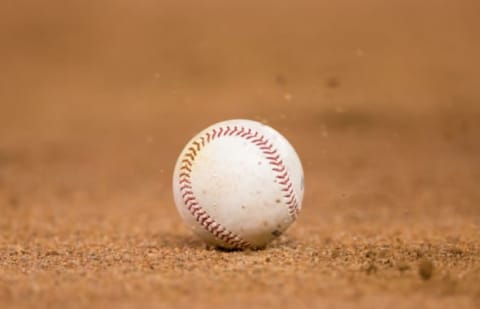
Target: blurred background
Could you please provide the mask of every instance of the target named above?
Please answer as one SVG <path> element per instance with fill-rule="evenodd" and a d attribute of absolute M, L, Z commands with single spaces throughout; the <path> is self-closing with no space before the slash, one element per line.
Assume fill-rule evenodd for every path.
<path fill-rule="evenodd" d="M 470 168 L 477 162 L 480 146 L 478 140 L 480 112 L 478 14 L 480 6 L 476 1 L 313 1 L 172 1 L 51 1 L 47 3 L 23 0 L 3 2 L 1 11 L 0 142 L 0 166 L 5 200 L 38 199 L 40 193 L 47 201 L 84 196 L 80 205 L 90 204 L 92 196 L 102 197 L 102 203 L 120 196 L 136 207 L 171 209 L 170 177 L 175 159 L 185 142 L 198 131 L 214 122 L 230 118 L 250 118 L 270 124 L 286 135 L 301 153 L 307 174 L 307 201 L 335 208 L 340 204 L 353 205 L 346 195 L 361 204 L 372 194 L 370 207 L 384 209 L 389 216 L 403 200 L 412 201 L 412 191 L 420 190 L 421 199 L 432 199 L 431 205 L 438 206 L 438 190 L 456 181 L 464 192 L 479 179 L 478 169 Z M 390 185 L 387 189 L 378 188 L 378 183 Z M 66 207 L 50 206 L 57 211 Z"/>
<path fill-rule="evenodd" d="M 269 1 L 143 1 L 139 3 L 124 0 L 87 3 L 80 1 L 51 1 L 47 4 L 25 0 L 4 2 L 1 12 L 2 79 L 1 83 L 2 105 L 11 120 L 28 115 L 37 119 L 50 108 L 58 114 L 77 108 L 92 108 L 92 114 L 106 106 L 116 106 L 110 118 L 117 118 L 141 106 L 157 111 L 183 106 L 184 110 L 215 105 L 240 113 L 247 109 L 244 104 L 254 106 L 264 113 L 275 114 L 270 105 L 288 100 L 296 114 L 317 112 L 333 106 L 351 105 L 357 108 L 373 106 L 386 109 L 390 108 L 424 116 L 450 108 L 474 108 L 478 99 L 477 81 L 479 72 L 478 5 L 476 1 L 363 1 L 301 1 L 277 3 Z M 208 93 L 210 99 L 199 99 L 198 95 Z"/>
<path fill-rule="evenodd" d="M 140 1 L 55 1 L 43 2 L 22 0 L 4 2 L 0 11 L 1 58 L 0 93 L 0 166 L 5 200 L 36 199 L 40 193 L 46 199 L 101 196 L 107 200 L 123 194 L 130 199 L 145 195 L 143 202 L 129 204 L 172 208 L 169 189 L 171 172 L 176 157 L 186 141 L 196 132 L 214 122 L 230 118 L 250 118 L 270 124 L 285 134 L 298 149 L 303 159 L 310 187 L 307 201 L 333 207 L 338 203 L 353 204 L 342 197 L 366 199 L 359 191 L 370 192 L 384 203 L 371 202 L 373 209 L 383 207 L 388 215 L 401 198 L 411 201 L 413 194 L 408 190 L 420 190 L 422 198 L 433 199 L 438 207 L 438 193 L 431 194 L 455 181 L 466 191 L 479 179 L 478 168 L 471 170 L 479 155 L 480 90 L 478 83 L 480 70 L 479 6 L 478 1 L 306 1 Z M 391 187 L 380 190 L 376 182 L 368 183 L 368 175 Z"/>
<path fill-rule="evenodd" d="M 478 300 L 480 201 L 480 84 L 480 2 L 476 0 L 392 0 L 204 1 L 142 0 L 63 1 L 3 0 L 0 6 L 0 304 L 22 303 L 48 307 L 61 300 L 74 306 L 116 299 L 137 304 L 153 300 L 175 303 L 187 296 L 207 305 L 217 297 L 231 305 L 231 299 L 249 300 L 268 299 L 281 303 L 341 300 L 364 301 L 365 308 L 403 303 L 408 307 L 427 296 L 434 309 L 445 300 L 438 295 L 449 295 L 454 304 L 475 294 Z M 270 249 L 252 254 L 207 252 L 181 221 L 174 206 L 171 191 L 171 177 L 176 158 L 187 141 L 207 125 L 230 118 L 251 118 L 271 125 L 287 137 L 299 153 L 305 169 L 306 193 L 300 220 Z M 433 285 L 421 285 L 415 265 L 421 257 L 427 257 L 427 280 L 435 264 Z"/>

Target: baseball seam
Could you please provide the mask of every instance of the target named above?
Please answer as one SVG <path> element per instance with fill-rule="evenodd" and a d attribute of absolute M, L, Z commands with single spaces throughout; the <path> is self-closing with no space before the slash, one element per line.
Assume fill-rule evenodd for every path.
<path fill-rule="evenodd" d="M 217 222 L 201 207 L 194 194 L 191 179 L 193 164 L 199 152 L 209 143 L 218 138 L 228 136 L 235 136 L 240 137 L 256 145 L 263 154 L 271 167 L 271 169 L 275 174 L 276 182 L 280 185 L 282 194 L 290 216 L 294 219 L 297 217 L 299 210 L 297 198 L 293 188 L 293 184 L 291 180 L 286 167 L 277 150 L 269 140 L 259 133 L 251 129 L 240 126 L 226 126 L 214 128 L 192 142 L 183 157 L 181 163 L 179 178 L 180 194 L 185 205 L 197 222 L 213 235 L 235 248 L 243 248 L 254 247 L 247 241 L 243 240 L 240 236 L 233 233 Z"/>

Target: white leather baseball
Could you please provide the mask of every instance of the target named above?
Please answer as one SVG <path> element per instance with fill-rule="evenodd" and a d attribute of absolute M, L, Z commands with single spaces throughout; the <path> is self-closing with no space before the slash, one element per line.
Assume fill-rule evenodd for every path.
<path fill-rule="evenodd" d="M 301 162 L 295 150 L 283 136 L 270 127 L 251 120 L 229 120 L 212 125 L 195 136 L 185 147 L 179 157 L 175 167 L 173 179 L 173 190 L 176 206 L 184 221 L 191 227 L 193 231 L 209 244 L 219 247 L 235 249 L 262 248 L 288 228 L 295 220 L 300 210 L 304 192 L 304 177 Z"/>

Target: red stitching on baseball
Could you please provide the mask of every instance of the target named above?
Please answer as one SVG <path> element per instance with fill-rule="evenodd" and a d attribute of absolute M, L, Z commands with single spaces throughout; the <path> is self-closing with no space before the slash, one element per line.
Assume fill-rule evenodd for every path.
<path fill-rule="evenodd" d="M 182 194 L 182 198 L 185 198 L 187 194 L 188 195 L 193 195 L 193 192 L 191 191 L 186 191 Z"/>
<path fill-rule="evenodd" d="M 191 147 L 187 150 L 190 150 L 192 152 L 193 156 L 196 156 L 197 154 L 197 150 L 196 152 L 195 148 Z"/>
<path fill-rule="evenodd" d="M 205 216 L 204 217 L 200 217 L 199 220 L 200 220 L 199 222 L 203 225 L 206 219 L 207 221 L 208 217 L 207 215 L 206 217 L 204 211 L 201 216 Z"/>
<path fill-rule="evenodd" d="M 191 168 L 187 165 L 183 165 L 180 169 L 180 170 L 184 170 L 190 172 L 191 172 Z"/>
<path fill-rule="evenodd" d="M 278 161 L 280 158 L 280 156 L 275 150 L 274 154 L 270 155 L 272 156 L 267 156 L 267 160 L 274 161 Z M 276 155 L 276 156 L 273 155 L 277 154 Z"/>
<path fill-rule="evenodd" d="M 181 187 L 180 188 L 181 191 L 188 189 L 190 190 L 193 188 L 189 185 L 184 185 Z"/>
<path fill-rule="evenodd" d="M 250 142 L 258 147 L 265 156 L 266 159 L 272 167 L 272 171 L 276 173 L 275 178 L 281 180 L 277 183 L 281 186 L 281 192 L 286 192 L 283 196 L 286 200 L 286 204 L 289 210 L 289 214 L 295 219 L 299 211 L 298 204 L 288 172 L 278 152 L 268 140 L 257 131 L 252 132 L 251 128 L 239 127 L 235 125 L 233 129 L 229 126 L 214 129 L 192 143 L 195 147 L 189 147 L 186 152 L 182 161 L 179 178 L 180 190 L 184 203 L 197 222 L 213 235 L 228 244 L 236 248 L 243 248 L 254 247 L 247 241 L 243 240 L 240 236 L 233 233 L 214 220 L 199 204 L 194 194 L 190 179 L 191 177 L 192 167 L 197 155 L 205 145 L 217 138 L 225 136 L 238 136 Z"/>
<path fill-rule="evenodd" d="M 228 135 L 228 134 L 230 130 L 230 126 L 227 126 L 225 131 L 224 134 L 224 135 Z"/>
<path fill-rule="evenodd" d="M 289 181 L 288 185 L 283 188 L 282 191 L 287 192 L 285 191 L 290 191 L 292 188 L 292 183 L 290 182 Z"/>
<path fill-rule="evenodd" d="M 260 136 L 260 137 L 252 141 L 253 144 L 254 142 L 257 146 L 261 146 L 261 142 L 263 141 L 263 136 Z M 255 134 L 256 137 L 257 133 L 257 131 Z"/>
<path fill-rule="evenodd" d="M 250 133 L 249 136 L 245 137 L 247 140 L 251 140 L 253 138 L 257 137 L 258 133 L 259 132 L 255 132 L 255 134 L 251 135 Z M 251 142 L 256 144 L 255 140 L 254 140 Z"/>
<path fill-rule="evenodd" d="M 241 134 L 241 137 L 245 138 L 247 135 L 251 134 L 251 130 L 249 127 L 248 129 L 245 133 Z"/>
<path fill-rule="evenodd" d="M 193 196 L 191 196 L 185 199 L 184 200 L 186 204 L 187 204 L 192 201 L 195 201 L 195 197 Z"/>
<path fill-rule="evenodd" d="M 196 147 L 197 151 L 199 151 L 201 146 L 199 142 L 195 141 L 193 143 Z"/>

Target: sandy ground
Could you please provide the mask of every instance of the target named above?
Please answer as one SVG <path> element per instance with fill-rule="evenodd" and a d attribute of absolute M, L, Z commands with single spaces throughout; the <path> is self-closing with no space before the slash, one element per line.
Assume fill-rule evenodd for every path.
<path fill-rule="evenodd" d="M 480 90 L 478 83 L 480 74 L 479 5 L 477 1 L 283 1 L 182 1 L 111 1 L 87 4 L 83 1 L 16 1 L 7 2 L 0 11 L 1 64 L 0 85 L 0 308 L 146 307 L 312 307 L 401 308 L 480 307 Z M 190 233 L 177 214 L 171 192 L 171 176 L 175 160 L 186 141 L 201 129 L 217 121 L 232 118 L 248 118 L 266 122 L 282 132 L 296 148 L 304 164 L 307 191 L 299 221 L 265 251 L 225 252 L 208 249 Z"/>

